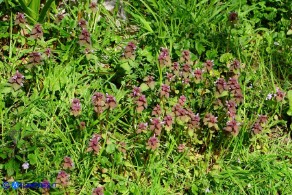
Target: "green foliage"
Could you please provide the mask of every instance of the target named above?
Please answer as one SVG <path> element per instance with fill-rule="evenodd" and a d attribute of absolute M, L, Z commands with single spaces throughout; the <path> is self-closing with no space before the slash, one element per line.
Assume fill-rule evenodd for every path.
<path fill-rule="evenodd" d="M 91 194 L 93 188 L 104 186 L 104 194 L 238 194 L 291 194 L 291 118 L 292 114 L 291 67 L 291 26 L 289 1 L 212 1 L 161 0 L 119 1 L 112 10 L 107 10 L 106 2 L 98 3 L 95 8 L 89 1 L 65 2 L 59 5 L 50 0 L 40 9 L 40 0 L 20 0 L 16 3 L 5 1 L 12 8 L 0 9 L 0 13 L 11 13 L 10 18 L 1 20 L 0 31 L 0 40 L 2 47 L 0 51 L 0 168 L 0 179 L 9 181 L 40 182 L 46 179 L 52 183 L 60 178 L 60 170 L 70 174 L 69 183 L 61 183 L 56 189 L 50 189 L 51 194 Z M 17 11 L 23 11 L 31 22 L 18 25 L 13 23 Z M 37 20 L 41 25 L 44 37 L 33 39 L 32 30 Z M 44 189 L 17 189 L 24 194 L 42 194 Z M 6 190 L 0 188 L 0 194 L 12 193 L 12 189 Z M 225 81 L 225 86 L 218 87 L 219 77 Z M 235 21 L 231 21 L 229 13 L 237 13 Z M 30 163 L 28 169 L 23 169 L 26 162 Z M 97 91 L 105 97 L 98 99 Z M 178 62 L 178 71 L 173 62 Z M 172 119 L 170 126 L 167 116 Z M 237 103 L 232 109 L 232 101 Z M 127 16 L 121 16 L 124 10 Z M 239 129 L 227 129 L 231 126 Z M 87 20 L 83 25 L 81 19 Z"/>

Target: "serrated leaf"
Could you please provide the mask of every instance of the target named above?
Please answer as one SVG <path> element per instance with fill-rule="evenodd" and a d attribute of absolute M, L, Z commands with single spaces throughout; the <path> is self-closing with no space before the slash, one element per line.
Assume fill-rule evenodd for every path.
<path fill-rule="evenodd" d="M 147 84 L 143 83 L 140 85 L 140 87 L 142 92 L 148 90 L 149 88 Z"/>

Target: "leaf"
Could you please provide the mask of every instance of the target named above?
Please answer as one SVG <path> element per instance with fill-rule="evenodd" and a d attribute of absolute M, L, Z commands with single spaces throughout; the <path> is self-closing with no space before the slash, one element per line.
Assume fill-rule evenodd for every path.
<path fill-rule="evenodd" d="M 196 42 L 195 46 L 197 51 L 200 55 L 205 51 L 205 47 L 199 42 Z"/>
<path fill-rule="evenodd" d="M 287 35 L 292 35 L 292 29 L 289 29 L 287 33 Z"/>
<path fill-rule="evenodd" d="M 128 62 L 124 62 L 126 63 L 121 64 L 121 67 L 127 72 L 125 73 L 130 73 L 131 72 L 131 68 Z"/>
<path fill-rule="evenodd" d="M 288 115 L 291 116 L 292 116 L 292 90 L 289 90 L 287 94 L 288 102 L 289 106 L 289 110 L 287 112 Z"/>
<path fill-rule="evenodd" d="M 108 144 L 106 148 L 106 152 L 110 154 L 114 152 L 115 150 L 115 145 L 113 144 Z"/>
<path fill-rule="evenodd" d="M 140 86 L 141 90 L 141 92 L 143 92 L 149 89 L 148 85 L 144 83 L 143 82 Z"/>
<path fill-rule="evenodd" d="M 35 164 L 37 163 L 37 156 L 34 154 L 29 154 L 28 157 L 30 164 L 34 165 Z"/>

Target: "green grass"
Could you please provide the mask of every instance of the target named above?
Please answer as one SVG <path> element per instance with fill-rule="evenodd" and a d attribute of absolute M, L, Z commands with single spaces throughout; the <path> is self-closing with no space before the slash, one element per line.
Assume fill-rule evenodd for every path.
<path fill-rule="evenodd" d="M 50 190 L 50 194 L 91 194 L 93 188 L 104 186 L 104 194 L 292 194 L 291 117 L 288 110 L 292 108 L 291 97 L 287 95 L 292 88 L 291 73 L 291 35 L 286 34 L 291 27 L 289 4 L 284 1 L 261 1 L 252 3 L 243 1 L 220 1 L 143 0 L 139 1 L 124 1 L 124 6 L 128 19 L 123 21 L 119 16 L 118 5 L 111 13 L 98 2 L 98 10 L 95 14 L 89 9 L 90 1 L 80 1 L 77 6 L 74 2 L 66 3 L 61 7 L 66 11 L 64 19 L 59 23 L 55 23 L 56 14 L 60 12 L 58 5 L 53 3 L 46 13 L 41 12 L 44 37 L 34 41 L 28 36 L 36 23 L 14 25 L 16 13 L 26 11 L 17 1 L 5 2 L 6 7 L 0 8 L 0 15 L 8 14 L 9 19 L 0 21 L 0 130 L 0 180 L 9 182 L 16 181 L 26 183 L 48 181 L 52 183 L 56 182 L 59 171 L 63 170 L 70 175 L 68 186 L 60 186 Z M 183 84 L 183 76 L 177 76 L 170 86 L 170 98 L 160 96 L 161 85 L 167 83 L 166 73 L 174 72 L 170 67 L 160 65 L 158 59 L 161 47 L 168 49 L 172 62 L 179 61 L 183 50 L 189 50 L 192 72 L 197 68 L 204 69 L 205 60 L 214 60 L 214 65 L 211 71 L 204 70 L 202 81 L 196 83 L 190 73 L 190 84 Z M 183 108 L 189 108 L 194 114 L 199 113 L 200 119 L 200 128 L 189 127 L 190 116 L 187 122 L 173 115 L 172 129 L 168 131 L 164 124 L 160 135 L 156 131 L 155 136 L 159 141 L 159 147 L 152 150 L 147 147 L 149 138 L 154 137 L 154 131 L 150 130 L 151 120 L 158 117 L 162 121 L 166 114 L 174 114 L 172 109 L 183 94 L 187 99 Z M 214 82 L 221 76 L 227 80 L 239 72 L 238 82 L 243 97 L 242 102 L 237 103 L 235 120 L 240 123 L 239 135 L 233 136 L 224 129 L 228 120 L 226 101 L 237 100 L 229 89 L 218 95 Z M 113 109 L 106 109 L 102 114 L 97 114 L 92 103 L 92 95 L 96 92 L 115 96 L 117 106 Z M 148 105 L 140 114 L 137 110 L 137 99 L 130 97 L 134 86 L 138 86 L 146 97 Z M 87 27 L 90 34 L 91 44 L 83 46 L 79 44 L 80 35 L 82 31 L 77 22 L 82 18 L 88 21 Z M 42 189 L 4 189 L 0 186 L 0 194 L 42 194 Z M 8 81 L 17 70 L 25 76 L 22 87 L 16 91 Z M 93 134 L 100 134 L 99 150 L 96 154 L 87 151 Z M 131 40 L 137 47 L 131 60 L 123 57 L 124 49 Z M 203 122 L 208 113 L 218 117 L 218 131 Z M 258 135 L 253 132 L 254 123 L 258 122 L 259 115 L 268 115 L 267 123 L 261 124 L 262 130 Z M 29 56 L 34 50 L 41 53 L 41 63 L 30 68 Z M 78 98 L 81 103 L 81 113 L 77 116 L 72 115 L 71 107 L 73 98 Z M 269 93 L 276 93 L 277 88 L 286 93 L 282 101 L 265 99 Z M 74 163 L 73 169 L 64 169 L 64 156 L 69 156 Z M 234 71 L 227 68 L 234 59 L 239 59 L 241 68 Z M 146 84 L 144 78 L 150 75 L 154 76 L 155 86 L 152 90 Z M 233 26 L 228 19 L 231 11 L 238 13 L 238 22 Z M 148 129 L 140 134 L 136 133 L 139 124 L 148 122 Z M 152 111 L 157 104 L 161 106 L 162 112 L 159 116 L 153 116 Z M 51 48 L 52 53 L 48 59 L 45 54 L 46 48 Z M 178 151 L 179 144 L 186 144 L 183 152 Z M 26 161 L 30 164 L 26 171 L 22 166 Z M 80 129 L 80 122 L 85 122 L 85 129 Z M 216 107 L 217 98 L 224 104 Z"/>

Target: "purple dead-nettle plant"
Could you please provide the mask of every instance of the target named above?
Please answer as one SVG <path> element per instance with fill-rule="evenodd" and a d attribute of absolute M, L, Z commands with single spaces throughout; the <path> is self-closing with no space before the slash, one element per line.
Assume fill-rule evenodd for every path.
<path fill-rule="evenodd" d="M 171 130 L 172 129 L 173 119 L 171 115 L 166 115 L 163 120 L 164 126 L 166 130 Z"/>
<path fill-rule="evenodd" d="M 184 63 L 191 64 L 190 53 L 190 51 L 186 50 L 185 49 L 182 53 L 180 60 L 180 62 Z"/>
<path fill-rule="evenodd" d="M 168 49 L 164 48 L 161 48 L 161 50 L 160 54 L 158 58 L 159 63 L 161 67 L 167 66 L 167 67 L 171 65 L 171 60 Z"/>
<path fill-rule="evenodd" d="M 151 123 L 150 126 L 150 130 L 155 132 L 155 134 L 157 134 L 159 136 L 161 134 L 162 126 L 164 123 L 165 122 L 161 122 L 159 118 L 152 118 L 154 119 L 150 119 Z"/>
<path fill-rule="evenodd" d="M 188 118 L 188 113 L 186 109 L 182 108 L 180 104 L 177 104 L 172 107 L 172 111 L 177 119 L 178 119 L 185 122 L 187 121 L 189 117 Z"/>
<path fill-rule="evenodd" d="M 229 91 L 233 94 L 238 93 L 236 92 L 241 92 L 240 84 L 239 84 L 237 79 L 233 77 L 231 78 L 229 78 L 229 80 L 227 84 L 228 86 Z"/>
<path fill-rule="evenodd" d="M 82 30 L 80 35 L 79 36 L 79 44 L 82 46 L 87 46 L 91 44 L 91 37 L 89 31 L 87 29 L 83 28 L 83 30 Z"/>
<path fill-rule="evenodd" d="M 15 23 L 15 25 L 25 24 L 27 21 L 24 14 L 23 13 L 19 13 L 19 11 L 16 16 Z"/>
<path fill-rule="evenodd" d="M 220 78 L 215 82 L 216 86 L 217 93 L 218 91 L 220 95 L 223 91 L 224 91 L 228 89 L 227 83 L 226 82 L 224 78 Z"/>
<path fill-rule="evenodd" d="M 84 130 L 86 127 L 86 123 L 83 121 L 81 121 L 79 125 L 80 130 Z"/>
<path fill-rule="evenodd" d="M 225 131 L 230 132 L 233 136 L 237 136 L 239 132 L 239 127 L 240 123 L 239 123 L 234 119 L 231 120 L 226 123 L 226 127 L 224 129 Z"/>
<path fill-rule="evenodd" d="M 42 60 L 41 53 L 39 52 L 35 52 L 35 51 L 31 53 L 30 52 L 29 58 L 29 62 L 30 64 L 35 65 L 40 64 Z"/>
<path fill-rule="evenodd" d="M 117 103 L 115 97 L 110 95 L 106 94 L 106 107 L 107 109 L 111 109 L 111 110 L 115 108 L 117 105 Z"/>
<path fill-rule="evenodd" d="M 235 91 L 234 98 L 237 104 L 238 104 L 242 103 L 244 98 L 242 93 L 241 90 L 239 91 Z"/>
<path fill-rule="evenodd" d="M 101 139 L 101 135 L 97 134 L 93 134 L 92 138 L 89 140 L 89 144 L 87 150 L 87 152 L 89 152 L 93 151 L 95 155 L 96 154 L 100 151 L 100 149 L 99 140 Z"/>
<path fill-rule="evenodd" d="M 68 186 L 69 184 L 69 177 L 71 176 L 64 171 L 60 171 L 57 176 L 56 183 L 64 187 Z"/>
<path fill-rule="evenodd" d="M 180 72 L 180 67 L 178 62 L 174 62 L 171 68 L 172 71 L 174 75 L 179 76 Z"/>
<path fill-rule="evenodd" d="M 236 58 L 235 60 L 233 60 L 229 66 L 230 71 L 234 71 L 240 69 L 240 60 L 239 62 Z"/>
<path fill-rule="evenodd" d="M 187 122 L 189 123 L 187 124 L 189 129 L 199 129 L 200 127 L 200 118 L 199 113 L 195 114 L 194 114 L 192 110 L 188 109 L 187 108 L 187 113 L 190 118 L 191 119 Z"/>
<path fill-rule="evenodd" d="M 90 2 L 89 7 L 93 13 L 96 13 L 98 8 L 97 2 L 95 1 L 91 1 L 91 4 Z"/>
<path fill-rule="evenodd" d="M 181 106 L 184 106 L 186 102 L 186 97 L 183 95 L 179 97 L 178 102 Z"/>
<path fill-rule="evenodd" d="M 217 130 L 219 130 L 218 124 L 217 124 L 218 122 L 217 117 L 216 117 L 213 115 L 209 113 L 207 113 L 204 118 L 203 120 L 204 124 L 205 125 L 209 127 L 207 128 L 213 128 Z"/>
<path fill-rule="evenodd" d="M 214 60 L 207 60 L 204 64 L 205 68 L 209 71 L 213 68 L 214 64 Z"/>
<path fill-rule="evenodd" d="M 103 94 L 99 92 L 96 92 L 92 97 L 92 103 L 94 107 L 94 109 L 96 113 L 100 114 L 104 111 L 105 107 L 105 102 L 106 100 Z"/>
<path fill-rule="evenodd" d="M 96 187 L 98 188 L 94 188 L 92 192 L 92 195 L 104 195 L 104 187 Z"/>
<path fill-rule="evenodd" d="M 191 76 L 192 72 L 191 66 L 188 64 L 184 64 L 182 67 L 182 76 L 185 78 L 187 78 Z"/>
<path fill-rule="evenodd" d="M 230 101 L 226 101 L 226 104 L 228 112 L 229 117 L 231 118 L 235 117 L 236 113 L 236 107 L 237 105 L 235 101 L 233 100 L 228 100 Z"/>
<path fill-rule="evenodd" d="M 141 88 L 139 87 L 134 86 L 132 92 L 131 97 L 137 97 L 141 95 Z"/>
<path fill-rule="evenodd" d="M 147 100 L 145 96 L 146 95 L 142 95 L 138 97 L 136 101 L 136 105 L 137 105 L 136 109 L 137 113 L 141 113 L 143 110 L 147 108 Z"/>
<path fill-rule="evenodd" d="M 81 111 L 81 104 L 79 99 L 75 98 L 72 100 L 71 107 L 71 112 L 75 117 L 79 115 L 80 115 Z"/>
<path fill-rule="evenodd" d="M 125 154 L 126 152 L 126 143 L 124 142 L 119 142 L 117 143 L 118 147 L 117 149 L 121 152 Z"/>
<path fill-rule="evenodd" d="M 52 53 L 51 48 L 46 48 L 44 52 L 48 59 L 49 57 L 50 59 L 50 57 Z"/>
<path fill-rule="evenodd" d="M 190 81 L 190 78 L 183 78 L 182 83 L 186 85 L 190 83 L 191 79 Z"/>
<path fill-rule="evenodd" d="M 169 85 L 173 80 L 174 82 L 175 76 L 173 73 L 170 73 L 166 72 L 166 77 Z"/>
<path fill-rule="evenodd" d="M 185 144 L 179 144 L 178 148 L 177 148 L 179 153 L 180 153 L 184 152 L 185 148 Z"/>
<path fill-rule="evenodd" d="M 134 42 L 129 42 L 125 48 L 124 47 L 124 51 L 123 56 L 127 59 L 133 59 L 135 56 L 135 52 L 137 48 L 137 47 Z"/>
<path fill-rule="evenodd" d="M 163 113 L 162 112 L 160 105 L 157 104 L 154 108 L 152 112 L 152 115 L 155 116 L 159 116 Z"/>
<path fill-rule="evenodd" d="M 148 123 L 141 123 L 143 122 L 139 123 L 139 125 L 138 125 L 136 133 L 139 134 L 142 132 L 146 132 L 148 125 Z"/>
<path fill-rule="evenodd" d="M 7 81 L 11 84 L 13 85 L 11 86 L 15 89 L 13 90 L 17 90 L 22 87 L 23 87 L 24 78 L 26 78 L 20 73 L 19 73 L 18 69 L 15 74 Z"/>
<path fill-rule="evenodd" d="M 155 86 L 155 84 L 154 77 L 152 76 L 148 76 L 143 79 L 143 80 L 149 88 L 153 90 Z"/>
<path fill-rule="evenodd" d="M 160 96 L 162 97 L 169 98 L 170 88 L 171 87 L 165 84 L 162 84 L 161 89 Z"/>
<path fill-rule="evenodd" d="M 266 115 L 259 115 L 258 118 L 258 122 L 261 124 L 265 124 L 268 120 L 268 116 Z"/>
<path fill-rule="evenodd" d="M 238 13 L 233 11 L 234 12 L 230 12 L 228 18 L 229 22 L 232 24 L 236 24 L 238 20 Z"/>
<path fill-rule="evenodd" d="M 194 76 L 194 80 L 196 84 L 200 83 L 202 81 L 203 77 L 202 78 L 203 74 L 203 70 L 196 68 L 193 74 Z"/>
<path fill-rule="evenodd" d="M 278 88 L 277 87 L 275 96 L 277 101 L 280 102 L 284 100 L 285 94 L 285 93 Z"/>
<path fill-rule="evenodd" d="M 154 133 L 153 137 L 150 137 L 147 143 L 147 149 L 155 150 L 156 149 L 159 147 L 159 141 L 156 137 Z"/>
<path fill-rule="evenodd" d="M 87 28 L 87 21 L 86 20 L 82 18 L 82 20 L 81 18 L 78 22 L 78 25 L 83 29 Z"/>
<path fill-rule="evenodd" d="M 74 168 L 74 163 L 70 157 L 66 156 L 65 158 L 64 156 L 64 160 L 63 167 L 65 169 L 70 169 Z"/>
<path fill-rule="evenodd" d="M 31 33 L 31 38 L 36 39 L 41 39 L 43 36 L 43 30 L 41 24 L 36 24 L 32 30 Z"/>
<path fill-rule="evenodd" d="M 260 123 L 256 122 L 253 126 L 252 131 L 253 129 L 254 134 L 258 134 L 262 132 L 262 125 Z"/>

